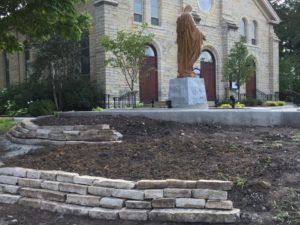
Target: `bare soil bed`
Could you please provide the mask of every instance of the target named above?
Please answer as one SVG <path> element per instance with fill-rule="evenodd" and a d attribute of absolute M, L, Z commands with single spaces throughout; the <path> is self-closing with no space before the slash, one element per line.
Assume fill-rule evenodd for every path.
<path fill-rule="evenodd" d="M 108 124 L 124 135 L 122 144 L 88 146 L 84 145 L 76 146 L 47 147 L 42 150 L 18 157 L 5 162 L 5 166 L 17 166 L 36 169 L 61 170 L 111 178 L 121 178 L 130 180 L 147 179 L 165 179 L 169 178 L 186 179 L 228 179 L 235 182 L 234 190 L 230 194 L 229 198 L 234 201 L 234 206 L 242 210 L 242 220 L 239 225 L 249 224 L 254 225 L 273 225 L 282 224 L 300 225 L 300 129 L 272 127 L 268 128 L 254 127 L 226 127 L 217 125 L 191 124 L 158 121 L 137 117 L 132 118 L 120 117 L 101 116 L 93 118 L 71 118 L 57 117 L 42 119 L 35 122 L 40 125 L 79 125 Z M 49 224 L 42 223 L 40 217 L 36 217 L 34 210 L 17 207 L 10 207 L 9 210 L 15 211 L 19 224 Z M 87 219 L 72 219 L 68 217 L 62 217 L 54 224 L 73 224 L 80 225 L 109 224 L 114 225 L 119 224 L 134 225 L 143 223 L 126 222 L 97 222 Z M 7 213 L 9 206 L 0 206 L 0 215 Z M 49 220 L 53 220 L 59 216 L 43 212 Z M 73 223 L 67 221 L 78 221 Z M 144 223 L 149 225 L 155 223 Z"/>

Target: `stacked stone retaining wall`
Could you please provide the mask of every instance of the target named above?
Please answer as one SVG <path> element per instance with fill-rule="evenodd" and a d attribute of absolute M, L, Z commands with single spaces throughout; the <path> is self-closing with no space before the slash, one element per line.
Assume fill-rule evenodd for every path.
<path fill-rule="evenodd" d="M 190 181 L 184 180 L 141 180 L 136 182 L 117 179 L 109 179 L 100 177 L 82 176 L 76 173 L 71 173 L 59 171 L 47 171 L 19 168 L 0 168 L 0 203 L 13 204 L 18 204 L 55 212 L 83 216 L 105 220 L 163 221 L 178 222 L 234 223 L 239 220 L 240 209 L 233 209 L 233 203 L 229 201 L 227 193 L 232 187 L 232 183 L 227 181 L 207 180 Z"/>
<path fill-rule="evenodd" d="M 98 125 L 85 125 L 63 126 L 39 126 L 34 123 L 34 119 L 25 119 L 19 124 L 11 129 L 6 135 L 9 140 L 15 143 L 19 144 L 42 145 L 50 145 L 83 144 L 100 144 L 117 143 L 122 139 L 122 135 L 118 132 L 114 130 L 110 129 L 110 126 L 106 124 Z"/>

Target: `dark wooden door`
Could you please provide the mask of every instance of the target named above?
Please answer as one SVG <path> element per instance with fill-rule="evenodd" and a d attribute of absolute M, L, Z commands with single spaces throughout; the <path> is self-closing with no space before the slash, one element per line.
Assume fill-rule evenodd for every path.
<path fill-rule="evenodd" d="M 215 63 L 213 62 L 201 62 L 201 74 L 202 78 L 204 78 L 205 85 L 207 97 L 208 102 L 209 101 L 215 101 L 216 99 L 216 72 Z"/>
<path fill-rule="evenodd" d="M 145 60 L 144 64 L 140 73 L 140 101 L 144 103 L 150 103 L 153 101 L 158 101 L 158 81 L 157 64 L 157 60 L 156 56 L 147 56 Z"/>
<path fill-rule="evenodd" d="M 252 78 L 246 82 L 246 98 L 256 98 L 256 74 L 254 74 Z"/>

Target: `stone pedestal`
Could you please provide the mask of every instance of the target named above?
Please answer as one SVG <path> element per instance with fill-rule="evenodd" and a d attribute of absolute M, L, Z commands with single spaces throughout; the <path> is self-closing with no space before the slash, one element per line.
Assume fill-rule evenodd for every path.
<path fill-rule="evenodd" d="M 208 107 L 206 92 L 204 81 L 203 79 L 197 78 L 192 78 L 189 77 L 185 78 L 178 78 L 170 80 L 169 91 L 169 100 L 171 101 L 173 109 L 174 108 L 192 108 L 207 109 Z"/>

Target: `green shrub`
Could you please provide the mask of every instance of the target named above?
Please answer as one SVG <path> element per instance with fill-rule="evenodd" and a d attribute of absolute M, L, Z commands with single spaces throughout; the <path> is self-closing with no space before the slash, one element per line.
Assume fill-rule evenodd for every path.
<path fill-rule="evenodd" d="M 144 107 L 144 103 L 142 102 L 140 102 L 136 104 L 136 108 L 143 108 Z"/>
<path fill-rule="evenodd" d="M 238 101 L 235 105 L 236 108 L 245 108 L 245 104 L 243 104 L 239 102 Z"/>
<path fill-rule="evenodd" d="M 275 101 L 266 101 L 264 104 L 264 106 L 269 106 L 273 107 L 274 106 L 278 106 L 277 102 Z"/>
<path fill-rule="evenodd" d="M 284 101 L 277 101 L 278 106 L 282 106 L 286 105 L 286 102 Z"/>
<path fill-rule="evenodd" d="M 97 112 L 103 112 L 104 110 L 104 109 L 98 106 L 98 107 L 92 109 L 92 111 Z"/>
<path fill-rule="evenodd" d="M 233 107 L 229 104 L 223 104 L 219 107 L 222 108 L 231 108 Z"/>
<path fill-rule="evenodd" d="M 48 115 L 53 114 L 53 113 L 55 110 L 55 106 L 53 102 L 49 100 L 38 100 L 34 102 L 33 102 L 29 105 L 28 112 L 33 116 L 37 116 Z"/>

